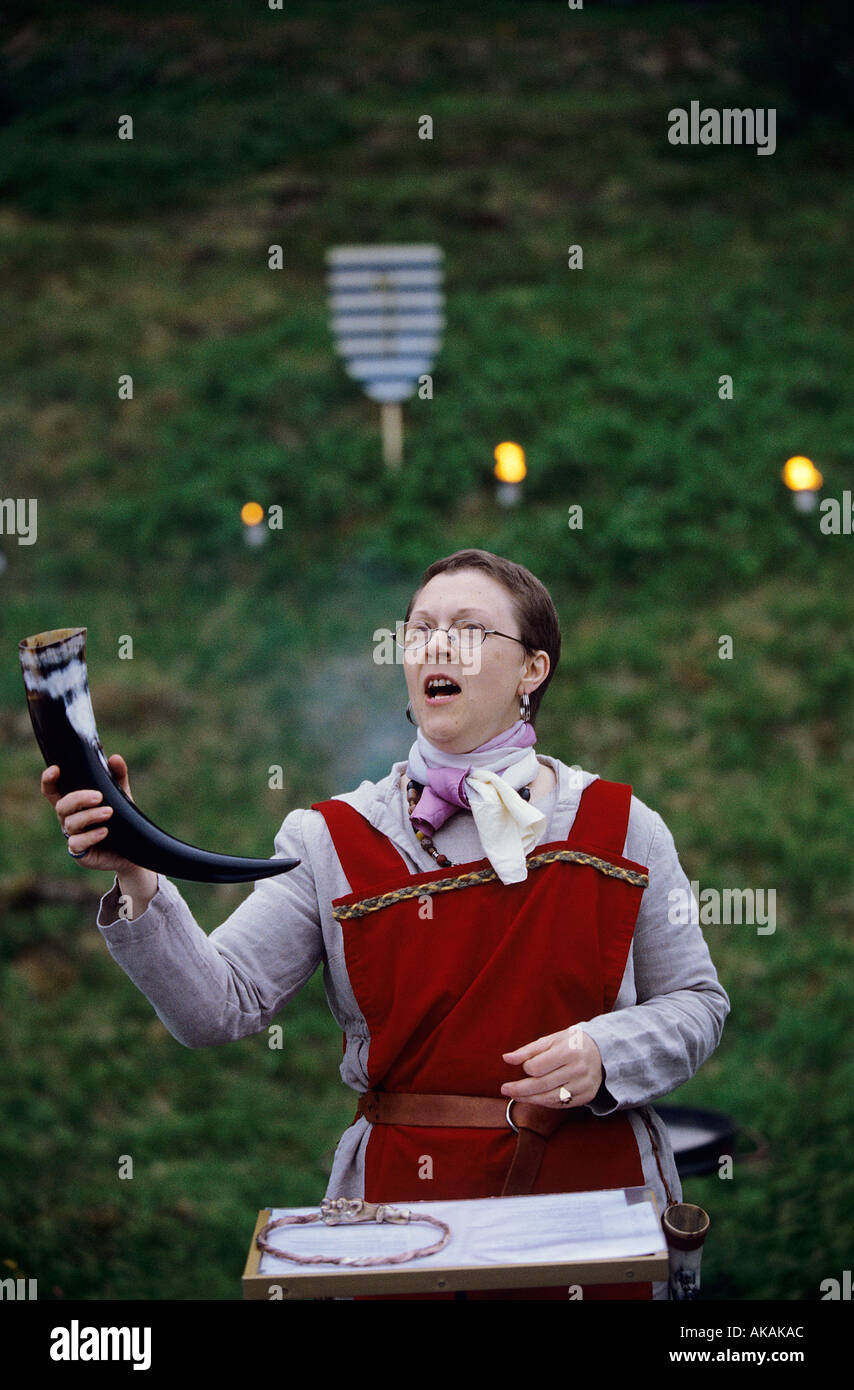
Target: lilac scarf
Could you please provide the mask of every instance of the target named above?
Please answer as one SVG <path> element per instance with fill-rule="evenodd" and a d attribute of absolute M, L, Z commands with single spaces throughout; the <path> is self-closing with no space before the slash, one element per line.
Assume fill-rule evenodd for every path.
<path fill-rule="evenodd" d="M 487 769 L 499 775 L 523 761 L 526 773 L 530 766 L 530 756 L 527 751 L 537 742 L 533 724 L 520 720 L 508 729 L 470 752 L 461 755 L 447 754 L 430 743 L 419 729 L 409 755 L 406 775 L 425 786 L 412 819 L 417 828 L 437 831 L 457 809 L 471 809 L 465 783 L 472 769 Z M 517 785 L 524 786 L 533 778 L 528 776 Z M 539 769 L 538 765 L 533 771 L 534 777 Z M 518 779 L 510 777 L 511 785 Z"/>

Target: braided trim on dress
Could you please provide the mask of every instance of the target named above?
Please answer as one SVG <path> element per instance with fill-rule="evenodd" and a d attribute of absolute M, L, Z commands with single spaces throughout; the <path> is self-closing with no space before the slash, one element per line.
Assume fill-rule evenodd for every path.
<path fill-rule="evenodd" d="M 497 880 L 498 876 L 492 867 L 426 883 L 405 886 L 352 904 L 333 906 L 333 916 L 339 921 L 361 917 L 397 902 L 426 895 L 433 895 Z M 649 875 L 617 866 L 608 861 L 580 850 L 555 850 L 532 855 L 526 859 L 527 869 L 535 869 L 554 862 L 566 862 L 588 865 L 607 876 L 621 879 L 633 885 L 645 888 L 649 885 Z"/>

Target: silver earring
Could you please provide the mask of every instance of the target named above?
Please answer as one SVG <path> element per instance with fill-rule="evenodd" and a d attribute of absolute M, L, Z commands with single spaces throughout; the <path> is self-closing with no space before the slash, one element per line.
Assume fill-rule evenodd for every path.
<path fill-rule="evenodd" d="M 520 699 L 520 718 L 524 723 L 529 723 L 531 719 L 530 699 L 527 693 L 523 693 Z"/>
<path fill-rule="evenodd" d="M 416 722 L 412 716 L 411 705 L 411 701 L 407 703 L 405 714 L 410 723 L 417 727 Z"/>

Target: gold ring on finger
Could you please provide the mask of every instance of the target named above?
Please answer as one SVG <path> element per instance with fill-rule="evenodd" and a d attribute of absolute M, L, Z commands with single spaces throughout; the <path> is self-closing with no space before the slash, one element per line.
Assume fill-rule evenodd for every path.
<path fill-rule="evenodd" d="M 558 1097 L 561 1104 L 568 1104 L 572 1098 L 572 1093 L 565 1086 L 561 1086 L 558 1093 Z"/>

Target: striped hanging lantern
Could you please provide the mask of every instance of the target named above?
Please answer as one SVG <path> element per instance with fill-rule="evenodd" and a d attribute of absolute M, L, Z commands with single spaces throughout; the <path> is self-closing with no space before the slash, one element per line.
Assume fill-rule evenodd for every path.
<path fill-rule="evenodd" d="M 359 382 L 367 396 L 381 405 L 385 462 L 397 467 L 402 457 L 402 402 L 413 394 L 421 377 L 430 373 L 444 329 L 441 248 L 431 245 L 402 245 L 394 246 L 346 246 L 331 248 L 327 253 L 332 335 L 348 375 Z"/>

